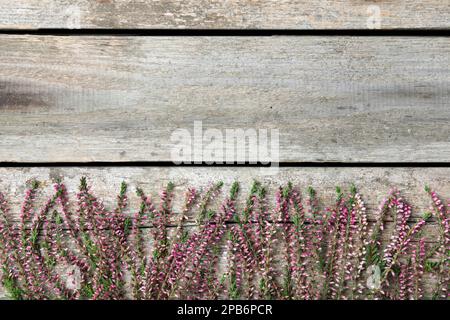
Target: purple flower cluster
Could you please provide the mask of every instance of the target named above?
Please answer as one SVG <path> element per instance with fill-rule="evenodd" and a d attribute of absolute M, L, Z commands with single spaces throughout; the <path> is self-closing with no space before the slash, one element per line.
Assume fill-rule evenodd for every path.
<path fill-rule="evenodd" d="M 0 192 L 0 266 L 1 286 L 15 299 L 219 299 L 401 299 L 448 298 L 449 272 L 449 206 L 444 203 L 435 192 L 427 188 L 432 203 L 431 211 L 420 218 L 414 217 L 412 207 L 395 189 L 383 200 L 376 215 L 370 216 L 361 195 L 354 186 L 347 194 L 336 188 L 336 199 L 333 205 L 322 209 L 315 190 L 310 187 L 305 196 L 290 183 L 276 190 L 273 206 L 268 199 L 266 187 L 255 181 L 243 205 L 239 210 L 239 183 L 233 184 L 228 195 L 215 207 L 223 188 L 223 183 L 212 184 L 203 191 L 190 187 L 186 192 L 181 210 L 174 210 L 175 186 L 170 182 L 155 199 L 137 188 L 140 205 L 137 211 L 130 209 L 127 184 L 122 183 L 114 209 L 109 210 L 94 193 L 83 177 L 74 202 L 70 201 L 66 186 L 58 181 L 51 196 L 44 203 L 38 199 L 39 182 L 31 181 L 24 197 L 18 221 L 14 221 L 6 196 Z M 438 231 L 438 240 L 425 238 L 424 230 L 426 224 Z M 434 279 L 432 292 L 425 290 L 426 277 Z"/>

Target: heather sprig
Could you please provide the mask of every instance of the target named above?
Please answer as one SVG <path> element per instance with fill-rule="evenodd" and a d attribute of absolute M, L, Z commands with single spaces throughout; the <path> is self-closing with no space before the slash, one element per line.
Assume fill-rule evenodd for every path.
<path fill-rule="evenodd" d="M 437 278 L 436 286 L 433 291 L 433 299 L 441 298 L 442 299 L 448 299 L 449 295 L 448 289 L 450 281 L 450 202 L 446 205 L 440 198 L 436 192 L 427 187 L 426 190 L 430 196 L 432 201 L 432 216 L 436 218 L 439 228 L 439 241 L 434 253 L 437 259 L 434 263 L 433 269 L 436 270 Z M 427 264 L 433 264 L 431 261 Z"/>

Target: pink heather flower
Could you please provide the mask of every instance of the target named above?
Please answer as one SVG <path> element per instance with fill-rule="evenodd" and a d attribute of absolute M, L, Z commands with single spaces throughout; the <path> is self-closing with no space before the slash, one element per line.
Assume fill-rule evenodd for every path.
<path fill-rule="evenodd" d="M 114 210 L 107 209 L 101 200 L 97 198 L 83 177 L 74 203 L 70 200 L 66 187 L 61 182 L 54 184 L 54 194 L 44 201 L 37 201 L 38 183 L 33 183 L 26 191 L 20 213 L 20 221 L 12 222 L 6 198 L 0 192 L 0 279 L 14 298 L 30 299 L 123 299 L 131 296 L 135 299 L 216 299 L 220 298 L 243 299 L 352 299 L 357 298 L 422 299 L 430 296 L 446 299 L 449 276 L 446 266 L 446 255 L 449 245 L 449 208 L 434 191 L 429 191 L 439 233 L 438 243 L 426 245 L 424 238 L 416 239 L 426 222 L 427 216 L 411 224 L 412 207 L 395 189 L 382 201 L 375 221 L 369 226 L 367 210 L 360 194 L 353 188 L 348 196 L 338 191 L 338 199 L 333 207 L 322 210 L 314 190 L 310 188 L 304 207 L 299 191 L 290 184 L 277 191 L 274 204 L 267 201 L 265 187 L 255 182 L 244 206 L 240 209 L 236 199 L 238 185 L 234 183 L 229 196 L 221 204 L 218 210 L 213 210 L 223 183 L 211 184 L 201 195 L 194 189 L 188 189 L 181 209 L 173 208 L 175 193 L 172 183 L 160 193 L 160 203 L 154 206 L 152 199 L 139 190 L 140 208 L 134 210 L 127 194 L 127 186 L 123 182 Z M 369 289 L 366 285 L 367 268 L 381 266 L 381 289 Z M 80 284 L 66 283 L 63 276 L 65 267 L 80 275 Z M 432 293 L 425 289 L 426 272 L 432 272 L 437 280 Z M 393 233 L 386 237 L 391 228 L 384 229 L 389 216 L 395 221 Z M 197 218 L 197 225 L 189 226 L 193 219 Z M 147 232 L 151 237 L 151 241 L 147 241 Z"/>

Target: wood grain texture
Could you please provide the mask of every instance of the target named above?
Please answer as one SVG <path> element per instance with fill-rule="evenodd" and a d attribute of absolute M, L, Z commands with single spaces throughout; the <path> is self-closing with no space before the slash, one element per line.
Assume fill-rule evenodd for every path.
<path fill-rule="evenodd" d="M 375 218 L 374 214 L 383 198 L 388 195 L 391 188 L 397 188 L 413 207 L 413 217 L 417 218 L 430 208 L 431 200 L 424 190 L 424 186 L 428 185 L 439 193 L 444 200 L 450 198 L 450 168 L 331 168 L 279 168 L 278 174 L 268 176 L 266 171 L 259 168 L 201 167 L 149 167 L 139 168 L 135 167 L 87 168 L 0 168 L 0 189 L 10 201 L 13 213 L 18 214 L 26 185 L 26 180 L 37 179 L 42 182 L 43 192 L 39 199 L 43 203 L 53 190 L 52 181 L 62 178 L 68 189 L 72 200 L 74 200 L 81 176 L 86 176 L 97 196 L 102 199 L 107 207 L 113 208 L 122 181 L 128 182 L 130 207 L 139 210 L 139 199 L 134 193 L 136 186 L 141 188 L 158 202 L 158 193 L 170 182 L 175 183 L 174 211 L 181 212 L 185 193 L 188 187 L 194 187 L 204 191 L 213 182 L 224 181 L 223 193 L 213 202 L 212 208 L 219 208 L 222 201 L 227 194 L 233 181 L 240 181 L 241 191 L 239 197 L 239 206 L 242 210 L 251 185 L 255 179 L 267 186 L 269 203 L 273 206 L 275 192 L 278 187 L 290 181 L 301 190 L 305 198 L 307 186 L 316 188 L 321 208 L 333 205 L 336 197 L 335 187 L 340 186 L 344 191 L 348 191 L 352 183 L 358 188 L 366 203 L 371 221 Z"/>
<path fill-rule="evenodd" d="M 171 161 L 171 135 L 177 128 L 184 128 L 193 133 L 194 120 L 203 120 L 203 129 L 278 129 L 280 133 L 280 162 L 325 161 L 362 162 L 448 162 L 450 158 L 450 39 L 443 37 L 424 38 L 404 37 L 115 37 L 2 36 L 0 40 L 0 161 L 14 162 L 97 161 Z"/>
<path fill-rule="evenodd" d="M 135 167 L 109 168 L 63 168 L 59 167 L 45 168 L 0 168 L 0 191 L 6 194 L 12 205 L 13 212 L 17 215 L 20 208 L 20 202 L 25 190 L 25 181 L 32 179 L 41 180 L 42 192 L 38 198 L 38 202 L 43 202 L 52 191 L 52 181 L 62 179 L 68 188 L 72 202 L 81 176 L 87 176 L 94 192 L 110 209 L 114 207 L 121 181 L 128 181 L 130 208 L 138 209 L 138 200 L 132 191 L 139 186 L 157 202 L 158 192 L 171 181 L 175 183 L 174 209 L 177 213 L 181 211 L 184 192 L 190 185 L 204 191 L 213 182 L 224 181 L 223 193 L 214 200 L 210 208 L 218 208 L 233 181 L 238 181 L 242 184 L 237 207 L 239 211 L 243 209 L 246 196 L 254 178 L 268 187 L 268 197 L 273 205 L 274 191 L 281 185 L 285 185 L 287 181 L 292 181 L 305 195 L 307 186 L 313 186 L 317 191 L 320 207 L 332 206 L 335 200 L 335 186 L 341 186 L 346 192 L 353 182 L 365 199 L 370 220 L 374 220 L 374 213 L 380 202 L 392 187 L 397 187 L 413 207 L 413 221 L 425 211 L 429 210 L 431 200 L 422 188 L 426 183 L 439 193 L 442 199 L 448 199 L 450 194 L 450 168 L 290 168 L 280 168 L 277 175 L 268 175 L 259 168 L 237 168 L 199 167 L 191 168 L 175 167 L 151 167 L 139 168 Z M 426 226 L 423 231 L 428 246 L 432 246 L 438 239 L 438 225 L 432 220 Z M 427 274 L 425 278 L 426 292 L 430 292 L 436 280 L 432 275 Z M 283 250 L 278 250 L 275 260 L 279 270 L 283 270 Z M 387 241 L 393 226 L 392 222 L 387 224 L 382 238 Z M 224 270 L 226 265 L 225 248 L 221 257 L 219 270 Z M 189 221 L 187 229 L 196 229 L 195 224 Z M 5 293 L 0 286 L 0 298 L 5 298 Z M 146 235 L 150 232 L 151 228 L 144 228 Z M 150 245 L 150 240 L 146 242 Z"/>
<path fill-rule="evenodd" d="M 66 0 L 20 0 L 14 1 L 0 0 L 0 28 L 11 29 L 66 28 L 171 28 L 184 29 L 188 28 L 201 29 L 351 29 L 364 29 L 368 27 L 367 21 L 370 14 L 369 7 L 375 5 L 379 7 L 381 16 L 381 29 L 448 29 L 450 25 L 448 18 L 450 14 L 450 6 L 448 0 L 400 0 L 396 1 L 388 0 L 367 1 L 363 0 L 346 1 L 342 0 L 238 0 L 224 1 L 190 0 L 186 1 L 176 0 L 153 1 L 139 0 L 99 0 L 95 1 L 79 0 L 72 1 Z"/>

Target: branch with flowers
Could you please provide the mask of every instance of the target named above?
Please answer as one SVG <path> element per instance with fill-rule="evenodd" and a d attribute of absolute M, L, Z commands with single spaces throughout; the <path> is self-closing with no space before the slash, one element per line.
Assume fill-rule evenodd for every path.
<path fill-rule="evenodd" d="M 139 209 L 130 208 L 128 197 L 129 189 L 126 183 L 122 183 L 114 209 L 107 209 L 88 184 L 87 179 L 82 177 L 75 201 L 71 200 L 63 183 L 55 182 L 53 194 L 42 205 L 36 200 L 40 189 L 39 181 L 31 181 L 25 193 L 18 222 L 13 219 L 6 195 L 0 192 L 0 267 L 1 285 L 13 299 L 293 299 L 448 299 L 450 242 L 449 232 L 450 206 L 427 186 L 432 208 L 419 219 L 412 219 L 412 207 L 397 190 L 392 190 L 379 206 L 376 221 L 370 221 L 362 196 L 353 185 L 347 193 L 336 187 L 336 202 L 322 210 L 314 189 L 309 187 L 304 198 L 299 189 L 290 183 L 278 189 L 272 204 L 264 185 L 255 181 L 241 210 L 237 199 L 241 186 L 234 182 L 218 210 L 213 206 L 224 189 L 222 182 L 213 184 L 203 192 L 191 187 L 186 192 L 181 213 L 174 210 L 174 185 L 170 183 L 161 191 L 158 202 L 139 188 L 136 193 L 140 200 Z M 424 229 L 427 224 L 437 228 L 438 239 L 427 239 Z"/>

